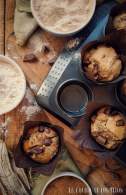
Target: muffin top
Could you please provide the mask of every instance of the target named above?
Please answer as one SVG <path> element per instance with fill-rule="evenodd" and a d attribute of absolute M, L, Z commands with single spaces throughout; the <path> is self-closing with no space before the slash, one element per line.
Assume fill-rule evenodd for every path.
<path fill-rule="evenodd" d="M 126 137 L 126 119 L 124 115 L 118 111 L 109 106 L 105 106 L 97 111 L 97 113 L 92 116 L 91 121 L 91 134 L 95 139 L 98 143 L 102 145 L 108 149 L 115 149 Z"/>
<path fill-rule="evenodd" d="M 26 137 L 23 143 L 23 148 L 26 154 L 33 160 L 40 163 L 47 163 L 57 154 L 59 145 L 59 137 L 56 132 L 52 129 L 47 127 L 39 126 L 40 127 L 35 127 L 28 130 Z"/>
<path fill-rule="evenodd" d="M 113 20 L 113 27 L 117 30 L 126 29 L 126 13 L 122 13 L 116 16 L 115 17 Z"/>
<path fill-rule="evenodd" d="M 85 53 L 83 61 L 84 63 L 84 70 L 86 74 L 89 79 L 104 82 L 111 81 L 115 79 L 120 75 L 122 67 L 122 63 L 119 57 L 114 48 L 108 46 L 102 45 L 100 45 L 95 48 L 89 50 Z"/>

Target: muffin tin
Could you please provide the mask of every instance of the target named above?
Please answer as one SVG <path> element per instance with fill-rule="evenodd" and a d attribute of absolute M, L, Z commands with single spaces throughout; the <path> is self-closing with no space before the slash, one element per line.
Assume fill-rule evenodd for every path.
<path fill-rule="evenodd" d="M 85 41 L 82 41 L 80 47 L 75 51 L 70 54 L 72 57 L 62 73 L 55 86 L 51 92 L 48 96 L 43 97 L 42 92 L 42 87 L 38 93 L 37 98 L 38 103 L 45 108 L 57 116 L 61 119 L 67 124 L 73 127 L 79 122 L 82 115 L 83 115 L 84 124 L 83 129 L 83 139 L 84 147 L 93 150 L 101 156 L 109 158 L 113 156 L 117 156 L 121 158 L 119 155 L 121 150 L 125 151 L 124 144 L 115 150 L 108 150 L 100 145 L 91 137 L 90 132 L 90 118 L 94 112 L 103 106 L 109 105 L 113 107 L 121 112 L 126 116 L 126 108 L 123 104 L 118 97 L 118 93 L 119 85 L 126 77 L 126 31 L 124 30 L 117 31 L 111 34 L 105 36 L 106 30 L 108 26 L 109 11 L 107 9 L 107 12 L 101 20 L 97 21 L 97 26 L 88 37 Z M 82 65 L 82 60 L 83 52 L 91 47 L 95 47 L 99 44 L 103 44 L 108 45 L 114 48 L 117 52 L 123 64 L 123 67 L 120 75 L 117 79 L 110 82 L 97 82 L 89 80 L 84 73 Z M 112 4 L 111 8 L 114 6 Z M 66 97 L 69 96 L 69 98 Z M 84 101 L 81 100 L 84 99 Z"/>
<path fill-rule="evenodd" d="M 32 168 L 32 171 L 44 174 L 45 175 L 51 175 L 54 170 L 62 152 L 64 143 L 63 142 L 63 129 L 61 127 L 54 125 L 51 124 L 46 122 L 40 121 L 29 121 L 24 124 L 24 130 L 23 134 L 20 139 L 18 144 L 14 153 L 14 157 L 15 161 L 17 167 L 22 168 Z M 24 151 L 23 148 L 23 141 L 25 138 L 27 134 L 28 129 L 35 127 L 42 126 L 46 127 L 51 128 L 58 134 L 60 143 L 59 144 L 59 148 L 58 152 L 54 158 L 48 163 L 44 164 L 33 161 Z"/>
<path fill-rule="evenodd" d="M 79 121 L 82 115 L 85 115 L 86 111 L 86 106 L 89 102 L 93 100 L 93 92 L 90 88 L 87 81 L 81 73 L 81 51 L 85 44 L 86 44 L 93 40 L 96 40 L 104 35 L 106 25 L 108 20 L 110 9 L 115 3 L 110 2 L 102 6 L 97 10 L 93 20 L 87 28 L 88 32 L 84 31 L 85 36 L 89 35 L 87 39 L 80 41 L 79 45 L 69 50 L 67 46 L 60 55 L 56 62 L 53 66 L 51 70 L 42 84 L 36 98 L 39 105 L 43 107 L 52 113 L 60 118 L 64 122 L 70 126 L 74 127 Z M 68 101 L 67 98 L 67 94 L 69 94 Z M 83 103 L 82 98 L 85 98 Z M 75 87 L 77 89 L 72 89 Z M 65 98 L 63 101 L 63 97 Z"/>

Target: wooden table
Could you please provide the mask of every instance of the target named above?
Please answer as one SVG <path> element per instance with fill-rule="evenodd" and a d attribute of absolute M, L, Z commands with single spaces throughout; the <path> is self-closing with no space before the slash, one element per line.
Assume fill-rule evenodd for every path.
<path fill-rule="evenodd" d="M 48 61 L 49 56 L 40 56 L 40 62 L 32 64 L 28 63 L 23 63 L 23 56 L 27 53 L 31 52 L 36 49 L 35 43 L 36 37 L 40 37 L 40 39 L 44 40 L 51 46 L 52 50 L 56 52 L 56 54 L 60 52 L 64 45 L 67 40 L 60 38 L 56 38 L 48 34 L 39 30 L 33 36 L 30 41 L 25 47 L 21 48 L 16 45 L 14 35 L 12 35 L 13 29 L 13 23 L 14 9 L 15 5 L 14 0 L 0 0 L 0 53 L 3 54 L 8 55 L 19 63 L 25 73 L 28 83 L 26 95 L 22 102 L 16 109 L 11 112 L 0 117 L 0 124 L 5 123 L 7 130 L 5 139 L 8 148 L 13 150 L 18 142 L 23 130 L 23 124 L 27 119 L 32 120 L 45 120 L 63 127 L 64 129 L 64 137 L 65 143 L 67 147 L 70 152 L 72 157 L 84 175 L 87 175 L 91 167 L 96 167 L 88 174 L 87 181 L 91 184 L 92 189 L 96 188 L 103 189 L 104 186 L 108 188 L 113 187 L 122 187 L 124 191 L 126 187 L 126 169 L 123 168 L 118 170 L 113 173 L 107 170 L 104 166 L 104 160 L 97 158 L 94 152 L 85 149 L 81 150 L 79 146 L 76 142 L 72 137 L 74 131 L 68 127 L 56 118 L 50 114 L 43 110 L 39 110 L 35 115 L 29 118 L 24 114 L 23 110 L 28 108 L 33 105 L 33 101 L 35 101 L 34 96 L 36 92 L 36 88 L 39 88 L 40 84 L 47 74 L 51 67 L 49 66 Z M 114 167 L 117 163 L 113 160 L 109 158 L 108 164 Z M 76 128 L 83 129 L 83 118 L 79 124 Z M 106 194 L 99 191 L 98 195 L 99 194 Z M 126 190 L 125 193 L 120 194 L 126 194 Z M 113 194 L 109 192 L 108 194 Z M 32 86 L 36 86 L 35 88 Z"/>

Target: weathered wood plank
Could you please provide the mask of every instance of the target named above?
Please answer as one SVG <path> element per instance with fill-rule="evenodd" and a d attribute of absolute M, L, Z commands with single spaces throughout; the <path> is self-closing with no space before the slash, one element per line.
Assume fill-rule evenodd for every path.
<path fill-rule="evenodd" d="M 5 44 L 7 40 L 7 39 L 11 32 L 12 34 L 13 31 L 13 26 L 14 12 L 15 4 L 15 0 L 6 0 L 5 3 L 6 1 L 5 10 Z M 6 48 L 5 49 L 6 51 Z"/>
<path fill-rule="evenodd" d="M 4 54 L 4 48 L 5 44 L 4 46 L 5 32 L 4 33 L 5 28 L 4 18 L 5 10 L 5 1 L 4 0 L 0 0 L 0 54 Z"/>

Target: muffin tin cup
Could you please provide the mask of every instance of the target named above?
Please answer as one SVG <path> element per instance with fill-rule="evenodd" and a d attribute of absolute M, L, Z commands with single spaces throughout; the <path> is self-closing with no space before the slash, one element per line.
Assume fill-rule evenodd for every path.
<path fill-rule="evenodd" d="M 23 134 L 20 139 L 18 144 L 14 153 L 14 157 L 15 161 L 17 167 L 22 168 L 32 168 L 32 171 L 38 173 L 36 172 L 46 175 L 51 175 L 54 170 L 59 159 L 61 155 L 63 148 L 64 143 L 63 140 L 63 129 L 61 127 L 54 125 L 51 124 L 46 122 L 40 121 L 29 121 L 24 124 L 24 130 Z M 60 142 L 59 145 L 59 149 L 57 154 L 49 163 L 45 164 L 40 163 L 36 162 L 29 158 L 25 152 L 24 151 L 22 146 L 23 144 L 23 140 L 24 140 L 28 130 L 29 129 L 33 127 L 39 126 L 40 125 L 51 128 L 55 130 L 59 137 Z"/>
<path fill-rule="evenodd" d="M 110 13 L 109 16 L 108 22 L 105 29 L 105 34 L 115 33 L 117 30 L 118 32 L 118 30 L 114 28 L 113 23 L 113 19 L 118 15 L 124 12 L 126 12 L 126 2 L 119 4 L 116 5 L 112 8 Z"/>
<path fill-rule="evenodd" d="M 81 55 L 82 61 L 80 69 L 81 75 L 82 73 L 84 77 L 88 82 L 93 83 L 99 85 L 106 85 L 115 84 L 119 82 L 125 78 L 126 78 L 126 31 L 124 30 L 119 30 L 121 31 L 116 31 L 113 35 L 113 33 L 106 36 L 105 36 L 100 40 L 93 41 L 89 43 L 82 48 Z M 99 45 L 104 45 L 109 46 L 115 49 L 120 58 L 122 62 L 122 68 L 121 73 L 117 79 L 110 81 L 104 82 L 98 81 L 88 78 L 88 76 L 84 70 L 85 63 L 84 65 L 83 61 L 83 57 L 85 53 L 86 52 L 92 48 L 96 48 Z"/>
<path fill-rule="evenodd" d="M 115 89 L 116 97 L 120 105 L 126 109 L 126 96 L 123 96 L 122 92 L 121 94 L 121 87 L 125 79 L 123 80 L 122 81 L 117 84 L 119 85 L 116 85 Z"/>
<path fill-rule="evenodd" d="M 84 115 L 85 113 L 86 107 L 89 102 L 93 99 L 93 95 L 91 90 L 89 86 L 78 80 L 72 79 L 63 83 L 59 88 L 56 96 L 56 100 L 57 104 L 60 108 L 61 109 L 70 116 L 73 117 L 79 117 Z"/>
<path fill-rule="evenodd" d="M 117 152 L 123 143 L 121 144 L 120 145 L 120 146 L 115 149 L 111 150 L 112 149 L 107 149 L 103 146 L 96 142 L 95 137 L 94 139 L 92 135 L 91 134 L 91 117 L 101 108 L 105 106 L 111 106 L 113 109 L 118 111 L 126 116 L 125 112 L 122 111 L 119 107 L 120 106 L 116 106 L 113 104 L 106 104 L 106 102 L 102 102 L 102 103 L 94 101 L 92 102 L 90 102 L 87 107 L 87 111 L 86 115 L 84 119 L 83 128 L 84 129 L 83 132 L 84 141 L 83 142 L 83 147 L 89 149 L 90 149 L 97 153 L 95 154 L 103 158 L 107 159 L 115 156 Z"/>

